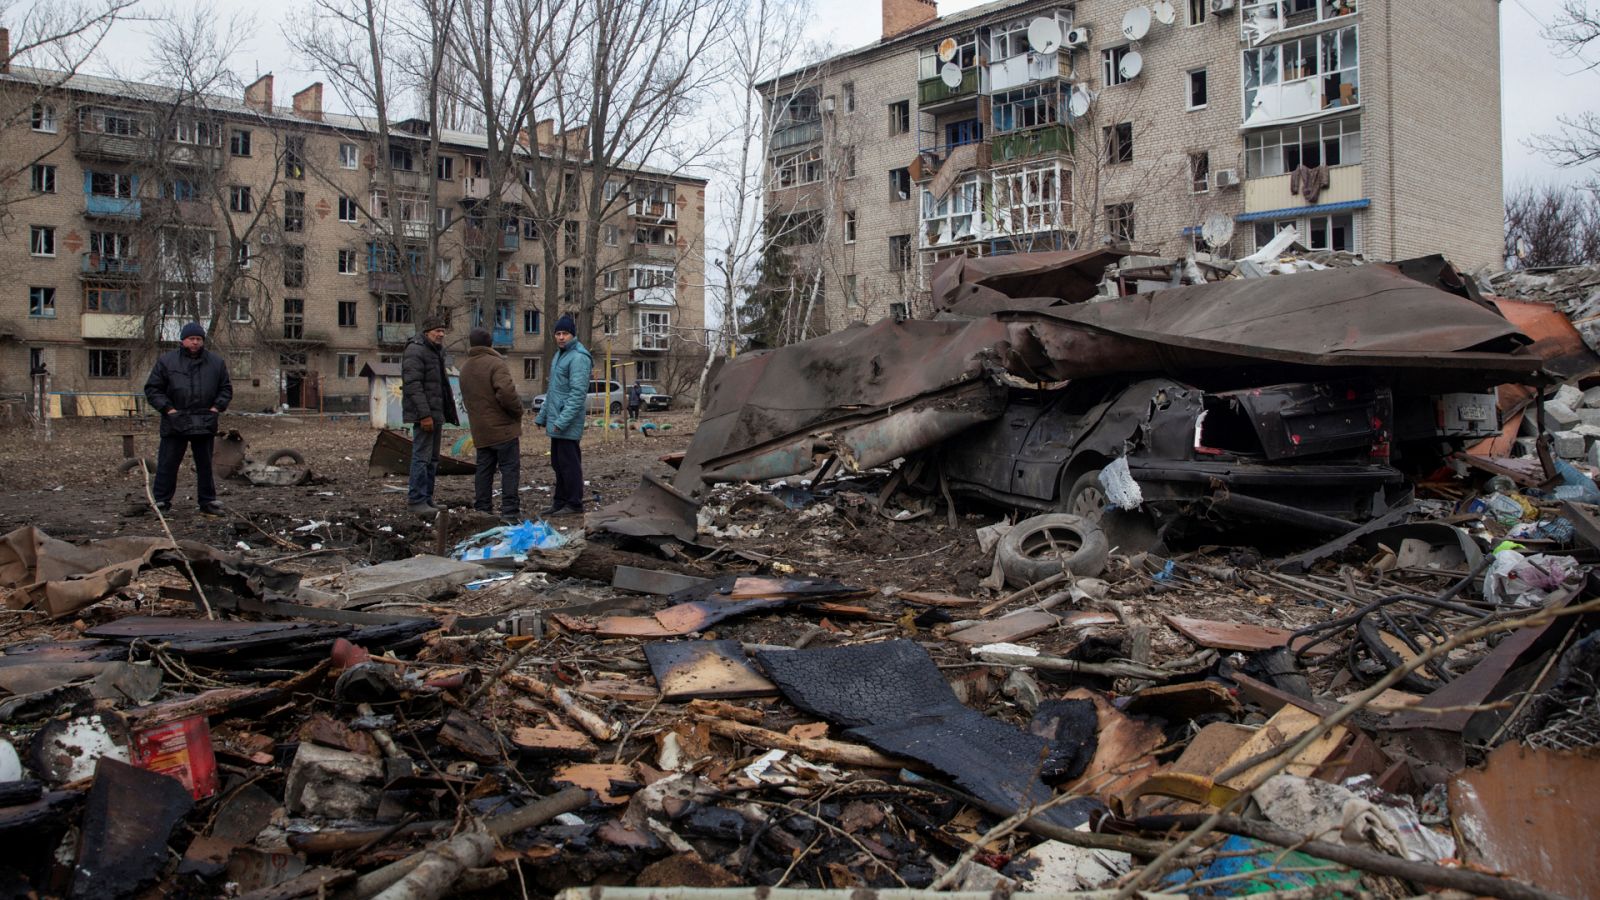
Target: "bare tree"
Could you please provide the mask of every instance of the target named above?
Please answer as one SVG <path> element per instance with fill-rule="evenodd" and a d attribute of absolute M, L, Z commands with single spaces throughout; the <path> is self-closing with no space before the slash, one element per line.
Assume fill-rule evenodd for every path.
<path fill-rule="evenodd" d="M 1552 184 L 1540 185 L 1524 184 L 1509 193 L 1506 201 L 1505 224 L 1505 253 L 1510 267 L 1519 268 L 1600 263 L 1600 196 L 1593 191 Z"/>
<path fill-rule="evenodd" d="M 7 142 L 6 134 L 44 124 L 37 119 L 48 106 L 52 116 L 66 113 L 65 105 L 55 109 L 54 98 L 71 77 L 79 72 L 116 24 L 133 19 L 138 0 L 90 0 L 34 3 L 22 6 L 15 0 L 0 0 L 0 23 L 8 23 L 9 47 L 0 47 L 0 72 L 18 76 L 7 81 L 0 104 L 0 141 Z M 28 191 L 17 189 L 34 165 L 58 150 L 69 139 L 70 129 L 59 129 L 54 142 L 0 165 L 0 234 L 8 233 L 11 223 L 10 206 L 31 196 Z"/>
<path fill-rule="evenodd" d="M 1564 167 L 1584 166 L 1600 161 L 1600 114 L 1588 111 L 1557 117 L 1561 127 L 1558 133 L 1535 136 L 1530 145 Z M 1600 62 L 1589 62 L 1582 54 L 1585 49 L 1600 45 L 1600 9 L 1592 8 L 1588 0 L 1563 0 L 1560 13 L 1544 35 L 1562 55 L 1578 61 L 1584 70 L 1600 72 Z"/>

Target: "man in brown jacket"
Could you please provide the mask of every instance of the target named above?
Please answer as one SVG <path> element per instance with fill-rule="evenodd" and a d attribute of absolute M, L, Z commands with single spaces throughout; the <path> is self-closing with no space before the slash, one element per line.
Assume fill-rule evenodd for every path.
<path fill-rule="evenodd" d="M 486 328 L 473 328 L 469 335 L 469 355 L 461 368 L 459 384 L 476 450 L 475 492 L 474 509 L 487 513 L 493 513 L 492 495 L 495 470 L 501 475 L 501 517 L 508 522 L 520 520 L 520 438 L 523 409 L 505 359 L 492 348 L 492 335 Z"/>

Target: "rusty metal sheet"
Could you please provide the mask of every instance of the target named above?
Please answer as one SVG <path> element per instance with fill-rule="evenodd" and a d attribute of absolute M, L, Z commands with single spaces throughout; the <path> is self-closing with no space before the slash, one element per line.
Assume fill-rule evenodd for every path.
<path fill-rule="evenodd" d="M 1600 897 L 1600 856 L 1594 852 L 1594 836 L 1600 829 L 1600 807 L 1588 791 L 1600 776 L 1600 759 L 1570 753 L 1533 749 L 1511 741 L 1491 753 L 1484 768 L 1461 773 L 1449 783 L 1449 806 L 1457 832 L 1464 840 L 1464 858 L 1469 863 L 1483 865 L 1566 897 Z"/>
<path fill-rule="evenodd" d="M 1579 379 L 1600 374 L 1600 356 L 1588 347 L 1568 317 L 1549 303 L 1516 299 L 1491 295 L 1487 298 L 1503 316 L 1534 342 L 1527 349 L 1543 360 L 1546 371 L 1561 379 Z"/>
<path fill-rule="evenodd" d="M 700 504 L 647 471 L 642 475 L 638 489 L 626 498 L 590 514 L 585 523 L 589 529 L 636 537 L 669 536 L 692 543 L 698 535 L 697 522 Z"/>
<path fill-rule="evenodd" d="M 413 441 L 399 432 L 383 429 L 378 432 L 369 459 L 369 475 L 376 477 L 387 475 L 408 475 L 412 451 Z M 440 454 L 438 475 L 443 476 L 473 475 L 476 469 L 475 463 Z"/>
<path fill-rule="evenodd" d="M 673 702 L 691 699 L 733 699 L 777 695 L 777 689 L 770 681 L 755 671 L 746 660 L 740 642 L 733 640 L 655 642 L 644 645 L 645 654 L 664 700 Z"/>

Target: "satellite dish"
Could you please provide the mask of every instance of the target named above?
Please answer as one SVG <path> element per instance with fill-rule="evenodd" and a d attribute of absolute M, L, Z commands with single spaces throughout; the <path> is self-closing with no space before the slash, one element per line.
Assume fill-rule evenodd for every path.
<path fill-rule="evenodd" d="M 955 58 L 958 48 L 958 44 L 954 38 L 945 38 L 938 46 L 937 51 L 940 62 L 948 63 Z"/>
<path fill-rule="evenodd" d="M 961 67 L 953 63 L 947 63 L 940 68 L 940 78 L 946 86 L 952 89 L 956 89 L 961 85 L 963 78 Z"/>
<path fill-rule="evenodd" d="M 1089 112 L 1093 97 L 1089 92 L 1080 87 L 1073 90 L 1069 101 L 1069 111 L 1073 117 L 1082 118 Z"/>
<path fill-rule="evenodd" d="M 1039 54 L 1048 54 L 1056 52 L 1062 43 L 1062 34 L 1059 23 L 1053 18 L 1038 17 L 1032 20 L 1029 25 L 1027 33 L 1030 48 Z"/>
<path fill-rule="evenodd" d="M 1122 31 L 1127 40 L 1134 41 L 1142 39 L 1148 34 L 1151 25 L 1152 17 L 1149 8 L 1142 6 L 1138 6 L 1131 9 L 1125 14 L 1122 25 Z"/>
<path fill-rule="evenodd" d="M 1221 213 L 1214 213 L 1207 218 L 1201 229 L 1201 236 L 1210 247 L 1219 247 L 1228 243 L 1234 235 L 1235 227 L 1233 220 Z"/>
<path fill-rule="evenodd" d="M 1137 77 L 1142 71 L 1143 63 L 1141 54 L 1137 51 L 1129 51 L 1123 57 L 1119 66 L 1119 72 L 1123 79 L 1131 80 Z"/>
<path fill-rule="evenodd" d="M 1176 10 L 1171 0 L 1158 0 L 1151 9 L 1155 19 L 1162 24 L 1168 26 L 1174 24 L 1176 17 Z"/>

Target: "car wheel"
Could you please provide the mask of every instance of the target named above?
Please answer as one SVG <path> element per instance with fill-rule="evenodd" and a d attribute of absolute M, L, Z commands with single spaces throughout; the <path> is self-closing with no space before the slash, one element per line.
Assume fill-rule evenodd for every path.
<path fill-rule="evenodd" d="M 620 413 L 622 409 L 622 403 L 614 401 L 610 404 L 609 410 L 611 415 L 616 415 Z"/>
<path fill-rule="evenodd" d="M 288 465 L 305 466 L 305 459 L 300 452 L 290 449 L 282 449 L 267 455 L 264 463 L 269 466 L 278 466 L 281 461 L 287 460 Z"/>
<path fill-rule="evenodd" d="M 1106 537 L 1098 524 L 1075 515 L 1047 514 L 1024 520 L 1012 528 L 999 542 L 996 549 L 997 559 L 1009 585 L 1020 588 L 1036 583 L 1065 570 L 1075 575 L 1095 577 L 1104 571 L 1110 549 Z"/>
<path fill-rule="evenodd" d="M 1064 494 L 1063 510 L 1067 513 L 1095 523 L 1101 522 L 1109 503 L 1104 487 L 1100 481 L 1101 469 L 1094 469 L 1083 473 L 1074 481 Z"/>

